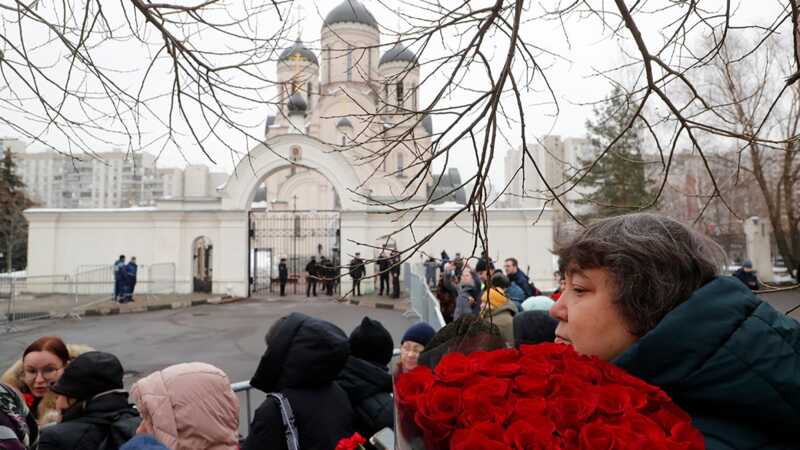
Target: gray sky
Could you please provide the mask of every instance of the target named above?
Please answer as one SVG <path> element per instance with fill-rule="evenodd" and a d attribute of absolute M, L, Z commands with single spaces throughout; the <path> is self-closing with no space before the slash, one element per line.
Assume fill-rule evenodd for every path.
<path fill-rule="evenodd" d="M 558 56 L 541 56 L 540 62 L 544 65 L 559 104 L 560 113 L 556 116 L 554 105 L 549 102 L 539 79 L 524 96 L 528 140 L 549 133 L 570 137 L 584 137 L 585 122 L 591 115 L 591 107 L 585 104 L 601 100 L 610 87 L 608 81 L 595 74 L 629 60 L 622 51 L 632 49 L 629 41 L 609 39 L 609 31 L 596 16 L 575 17 L 564 23 L 538 19 L 546 8 L 552 10 L 560 1 L 531 2 L 524 16 L 523 36 L 528 41 Z M 122 80 L 127 76 L 132 87 L 141 76 L 147 53 L 137 41 L 117 44 L 110 43 L 94 52 L 97 63 L 123 69 Z M 302 16 L 302 37 L 312 47 L 317 46 L 322 19 L 338 2 L 304 0 L 296 2 L 303 9 L 292 13 L 291 20 Z M 733 24 L 767 23 L 779 13 L 781 4 L 778 0 L 750 1 L 739 2 Z M 210 164 L 200 152 L 189 135 L 179 138 L 182 151 L 170 145 L 160 154 L 160 166 L 183 166 L 186 162 Z M 383 26 L 393 29 L 404 27 L 393 10 L 374 0 L 364 0 L 366 4 Z M 465 177 L 474 171 L 475 159 L 470 147 L 466 145 L 457 148 L 451 156 L 451 164 L 459 168 Z M 674 18 L 661 15 L 640 21 L 648 43 L 655 47 L 660 38 L 659 25 Z M 234 163 L 225 148 L 213 146 L 208 150 L 217 163 L 214 170 L 231 171 Z M 499 144 L 501 153 L 497 155 L 492 168 L 492 181 L 497 185 L 503 182 L 503 155 L 507 146 L 502 140 Z M 248 110 L 247 121 L 254 130 L 262 130 L 268 110 Z M 423 86 L 420 101 L 423 106 L 445 74 L 436 74 L 428 87 Z M 163 131 L 163 127 L 154 120 L 141 126 L 153 138 Z M 508 128 L 512 146 L 521 144 L 518 126 L 511 124 Z M 720 0 L 699 2 L 709 9 L 719 8 L 724 2 Z M 281 24 L 277 20 L 272 23 L 258 23 L 253 26 L 276 30 Z M 423 61 L 445 50 L 441 48 L 430 48 L 423 57 Z M 162 87 L 168 87 L 168 68 L 161 67 Z M 169 104 L 162 102 L 154 114 L 166 116 Z M 19 135 L 7 127 L 0 127 L 0 135 Z M 673 1 L 651 1 L 649 9 L 654 10 L 660 5 Z M 105 147 L 98 143 L 96 151 L 109 150 L 115 142 L 110 142 Z M 58 146 L 64 140 L 53 133 L 52 142 Z M 439 132 L 443 127 L 442 118 L 438 118 L 434 128 Z M 138 49 L 139 57 L 127 57 L 126 52 Z M 503 106 L 513 108 L 514 100 L 508 97 Z M 458 94 L 444 102 L 461 101 Z M 110 3 L 108 14 L 119 14 Z M 54 64 L 66 64 L 66 59 L 54 59 Z M 274 76 L 274 67 L 264 69 L 269 75 Z M 224 137 L 232 133 L 221 128 L 220 134 Z M 628 78 L 629 74 L 616 74 L 617 79 Z M 19 113 L 19 121 L 26 121 L 24 113 Z M 243 142 L 239 145 L 245 152 L 247 147 Z M 232 142 L 240 142 L 239 138 L 231 137 Z M 385 36 L 382 43 L 391 43 Z M 0 95 L 8 96 L 7 88 Z M 616 23 L 613 18 L 608 18 L 609 23 Z M 423 76 L 427 75 L 424 64 Z M 479 83 L 479 76 L 473 82 Z M 294 31 L 289 38 L 294 39 Z"/>

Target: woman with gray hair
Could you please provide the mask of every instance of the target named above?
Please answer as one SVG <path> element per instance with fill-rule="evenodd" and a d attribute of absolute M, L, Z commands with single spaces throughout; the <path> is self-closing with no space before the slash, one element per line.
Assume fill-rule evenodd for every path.
<path fill-rule="evenodd" d="M 735 278 L 719 276 L 725 254 L 714 242 L 674 220 L 653 214 L 632 214 L 604 220 L 590 226 L 556 251 L 566 265 L 567 288 L 549 313 L 557 320 L 556 342 L 572 345 L 578 352 L 610 361 L 649 383 L 660 387 L 691 415 L 694 424 L 704 435 L 707 449 L 796 448 L 800 439 L 800 324 L 759 299 Z"/>

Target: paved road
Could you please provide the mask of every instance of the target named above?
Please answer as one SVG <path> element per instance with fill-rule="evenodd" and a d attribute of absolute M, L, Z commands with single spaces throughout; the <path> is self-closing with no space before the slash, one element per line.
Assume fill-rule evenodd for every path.
<path fill-rule="evenodd" d="M 85 344 L 117 355 L 130 375 L 126 380 L 126 385 L 155 370 L 180 362 L 197 361 L 207 362 L 224 369 L 233 382 L 250 379 L 265 348 L 264 337 L 271 323 L 294 310 L 331 321 L 348 333 L 367 315 L 384 323 L 397 342 L 411 322 L 399 311 L 359 307 L 323 299 L 308 303 L 301 299 L 274 301 L 263 299 L 252 299 L 228 305 L 211 305 L 179 310 L 89 318 L 80 321 L 70 320 L 49 321 L 29 325 L 28 329 L 0 335 L 0 369 L 4 370 L 14 362 L 29 343 L 43 335 L 59 335 L 67 342 Z"/>

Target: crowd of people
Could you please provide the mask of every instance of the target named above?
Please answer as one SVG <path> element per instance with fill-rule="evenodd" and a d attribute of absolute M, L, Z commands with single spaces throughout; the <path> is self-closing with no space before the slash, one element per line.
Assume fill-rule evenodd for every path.
<path fill-rule="evenodd" d="M 691 418 L 704 437 L 706 449 L 794 449 L 800 441 L 800 322 L 775 310 L 734 277 L 721 276 L 721 250 L 715 243 L 676 221 L 652 214 L 635 214 L 599 221 L 556 249 L 561 262 L 561 284 L 548 310 L 525 303 L 541 297 L 510 294 L 515 284 L 525 294 L 536 293 L 513 258 L 506 259 L 500 272 L 485 255 L 473 267 L 448 260 L 436 285 L 451 294 L 449 284 L 457 283 L 451 321 L 438 331 L 422 321 L 407 328 L 399 343 L 400 359 L 390 368 L 395 343 L 383 324 L 367 317 L 348 335 L 331 322 L 294 312 L 276 321 L 266 333 L 266 349 L 251 380 L 251 386 L 268 394 L 252 420 L 249 435 L 239 443 L 239 403 L 223 370 L 204 363 L 177 364 L 136 381 L 129 394 L 123 390 L 121 362 L 111 354 L 67 345 L 57 337 L 43 337 L 30 345 L 0 383 L 0 449 L 80 450 L 85 449 L 161 450 L 216 449 L 330 449 L 356 431 L 367 437 L 394 426 L 391 371 L 407 372 L 422 364 L 434 366 L 447 351 L 470 351 L 471 336 L 491 336 L 500 347 L 547 342 L 568 345 L 580 353 L 609 361 L 645 382 L 662 388 Z"/>
<path fill-rule="evenodd" d="M 133 297 L 137 281 L 138 269 L 135 256 L 131 258 L 126 264 L 125 255 L 120 255 L 113 265 L 114 287 L 113 301 L 121 303 L 127 303 L 135 301 Z"/>

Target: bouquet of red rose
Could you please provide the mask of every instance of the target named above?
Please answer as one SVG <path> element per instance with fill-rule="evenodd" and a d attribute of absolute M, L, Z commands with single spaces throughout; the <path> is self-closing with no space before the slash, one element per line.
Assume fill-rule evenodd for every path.
<path fill-rule="evenodd" d="M 570 449 L 664 449 L 699 450 L 704 448 L 703 435 L 692 426 L 690 417 L 661 390 L 598 358 L 578 355 L 570 346 L 558 344 L 541 344 L 512 349 L 445 354 L 434 368 L 422 366 L 396 376 L 395 397 L 397 409 L 397 440 L 399 449 L 507 450 Z"/>

